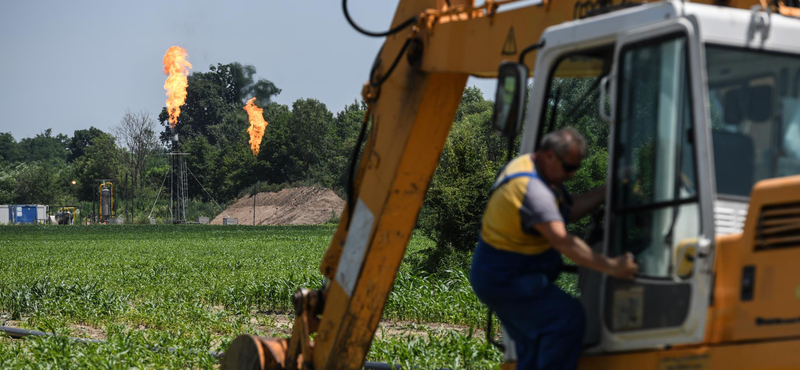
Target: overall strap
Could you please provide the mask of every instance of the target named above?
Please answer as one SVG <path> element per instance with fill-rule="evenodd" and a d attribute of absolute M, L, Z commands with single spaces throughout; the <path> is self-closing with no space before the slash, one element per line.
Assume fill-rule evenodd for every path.
<path fill-rule="evenodd" d="M 493 186 L 492 191 L 494 191 L 495 190 L 509 181 L 516 178 L 523 177 L 528 177 L 542 180 L 541 179 L 535 172 L 518 172 L 505 176 L 501 181 L 497 183 Z"/>
<path fill-rule="evenodd" d="M 564 219 L 564 223 L 567 224 L 570 217 L 570 207 L 573 201 L 562 184 L 560 187 L 560 192 L 558 192 L 548 184 L 545 180 L 538 176 L 538 174 L 534 172 L 519 172 L 508 175 L 499 182 L 494 185 L 490 193 L 490 196 L 496 189 L 513 179 L 521 177 L 526 177 L 538 179 L 543 182 L 553 193 L 558 202 L 557 204 L 560 212 Z"/>

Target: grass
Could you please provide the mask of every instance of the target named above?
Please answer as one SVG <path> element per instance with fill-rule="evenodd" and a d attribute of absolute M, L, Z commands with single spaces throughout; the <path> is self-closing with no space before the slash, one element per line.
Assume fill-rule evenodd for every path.
<path fill-rule="evenodd" d="M 3 257 L 3 267 L 0 271 L 0 325 L 15 326 L 72 336 L 102 338 L 108 343 L 77 343 L 61 338 L 40 338 L 24 340 L 0 339 L 0 368 L 212 368 L 218 363 L 207 351 L 223 351 L 236 335 L 246 333 L 267 336 L 288 336 L 287 314 L 291 314 L 290 296 L 298 286 L 317 288 L 323 281 L 317 267 L 334 231 L 334 226 L 234 227 L 188 225 L 128 226 L 17 226 L 0 228 L 0 253 Z M 488 368 L 499 364 L 502 354 L 485 343 L 482 335 L 467 327 L 482 328 L 485 323 L 485 309 L 472 294 L 465 272 L 457 269 L 431 276 L 420 275 L 404 263 L 386 305 L 383 320 L 408 323 L 412 329 L 379 336 L 374 342 L 367 360 L 434 368 Z M 433 246 L 432 241 L 415 234 L 409 246 L 410 254 Z M 449 323 L 448 330 L 429 329 L 435 324 L 419 326 L 413 323 Z M 174 347 L 174 353 L 154 349 Z"/>

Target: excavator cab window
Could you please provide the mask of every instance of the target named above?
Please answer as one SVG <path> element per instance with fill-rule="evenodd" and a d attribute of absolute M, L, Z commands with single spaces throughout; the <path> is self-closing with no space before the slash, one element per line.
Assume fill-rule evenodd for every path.
<path fill-rule="evenodd" d="M 720 197 L 735 199 L 749 197 L 752 188 L 756 182 L 765 179 L 800 174 L 800 67 L 800 60 L 797 56 L 712 45 L 707 45 L 706 49 L 709 101 L 716 182 L 716 190 Z"/>
<path fill-rule="evenodd" d="M 674 270 L 672 254 L 681 243 L 699 233 L 699 210 L 696 181 L 689 86 L 689 73 L 686 68 L 686 39 L 680 38 L 633 47 L 623 52 L 619 86 L 618 127 L 615 143 L 616 155 L 613 161 L 614 169 L 612 200 L 612 219 L 610 255 L 617 255 L 627 252 L 633 253 L 639 261 L 640 275 L 653 278 L 669 278 Z"/>
<path fill-rule="evenodd" d="M 540 137 L 550 132 L 567 127 L 571 127 L 582 133 L 587 140 L 589 152 L 583 166 L 570 181 L 565 184 L 570 193 L 575 194 L 589 190 L 604 183 L 606 178 L 608 158 L 609 126 L 598 114 L 597 103 L 600 93 L 600 80 L 610 72 L 613 55 L 613 44 L 607 47 L 568 55 L 559 60 L 552 71 L 543 111 Z M 602 241 L 604 222 L 601 209 L 597 213 L 569 225 L 570 232 L 583 237 L 591 245 Z"/>

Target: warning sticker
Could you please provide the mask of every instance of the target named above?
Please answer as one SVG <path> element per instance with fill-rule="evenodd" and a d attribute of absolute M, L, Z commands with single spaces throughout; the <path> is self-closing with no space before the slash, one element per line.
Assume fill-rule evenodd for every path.
<path fill-rule="evenodd" d="M 710 354 L 691 354 L 693 355 L 679 356 L 671 356 L 660 359 L 658 370 L 705 370 L 710 368 Z"/>
<path fill-rule="evenodd" d="M 517 51 L 514 30 L 513 25 L 509 30 L 504 43 L 502 51 L 502 55 L 517 55 Z"/>
<path fill-rule="evenodd" d="M 640 329 L 643 325 L 644 288 L 640 286 L 623 289 L 614 290 L 613 305 L 612 330 L 631 330 Z"/>

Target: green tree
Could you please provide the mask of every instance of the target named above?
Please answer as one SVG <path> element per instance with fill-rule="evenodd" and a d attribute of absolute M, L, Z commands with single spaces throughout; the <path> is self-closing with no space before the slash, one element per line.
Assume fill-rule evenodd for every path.
<path fill-rule="evenodd" d="M 292 134 L 292 112 L 288 106 L 275 103 L 271 103 L 264 107 L 264 115 L 269 123 L 263 137 L 258 158 L 259 162 L 259 179 L 270 183 L 277 184 L 290 183 L 293 179 L 296 159 Z"/>
<path fill-rule="evenodd" d="M 440 157 L 439 165 L 431 182 L 419 220 L 419 226 L 422 231 L 436 242 L 436 248 L 427 258 L 424 268 L 431 270 L 437 270 L 441 261 L 450 259 L 453 255 L 462 255 L 454 260 L 465 268 L 464 253 L 473 250 L 476 242 L 481 218 L 491 187 L 496 175 L 505 163 L 506 140 L 493 133 L 491 123 L 493 103 L 484 99 L 479 89 L 475 87 L 468 87 L 465 91 L 454 122 Z"/>
<path fill-rule="evenodd" d="M 329 171 L 336 176 L 334 186 L 338 190 L 342 192 L 346 189 L 349 176 L 351 156 L 356 145 L 356 141 L 362 126 L 367 103 L 355 101 L 352 104 L 345 106 L 344 110 L 338 112 L 334 120 L 334 139 L 335 143 L 332 149 L 332 153 L 329 159 Z"/>
<path fill-rule="evenodd" d="M 347 162 L 357 134 L 351 123 L 343 118 L 334 120 L 333 115 L 324 104 L 315 99 L 299 99 L 293 103 L 291 111 L 287 106 L 274 103 L 267 104 L 264 114 L 269 123 L 263 139 L 256 169 L 258 180 L 273 184 L 312 183 L 331 188 L 335 188 L 344 181 L 342 177 L 346 178 Z"/>
<path fill-rule="evenodd" d="M 333 146 L 335 142 L 333 126 L 333 116 L 324 104 L 315 99 L 299 99 L 293 103 L 292 110 L 290 138 L 296 161 L 291 169 L 294 181 L 307 180 L 321 185 L 331 187 L 335 182 L 336 176 L 329 171 L 328 160 L 333 154 Z"/>
<path fill-rule="evenodd" d="M 85 148 L 85 154 L 75 162 L 74 172 L 79 184 L 79 196 L 81 200 L 88 201 L 93 200 L 99 184 L 98 179 L 110 179 L 119 180 L 120 168 L 120 153 L 115 143 L 115 138 L 109 134 L 105 133 L 93 138 L 90 145 Z"/>
<path fill-rule="evenodd" d="M 8 163 L 0 163 L 0 204 L 9 204 L 15 202 L 15 198 L 16 182 L 17 172 L 15 167 Z M 4 210 L 0 209 L 0 213 Z"/>
<path fill-rule="evenodd" d="M 4 162 L 11 163 L 19 161 L 23 159 L 19 150 L 18 145 L 16 141 L 10 132 L 0 133 L 0 162 Z"/>
<path fill-rule="evenodd" d="M 57 169 L 49 161 L 38 161 L 40 162 L 22 163 L 18 165 L 15 172 L 15 189 L 13 197 L 14 203 L 21 204 L 53 204 L 58 199 L 62 198 L 66 189 L 66 184 L 60 184 Z"/>
<path fill-rule="evenodd" d="M 67 148 L 69 143 L 69 139 L 65 134 L 52 135 L 52 129 L 47 128 L 44 133 L 38 134 L 32 138 L 25 138 L 19 141 L 18 147 L 24 157 L 24 161 L 38 161 L 42 160 L 51 161 L 65 162 L 67 158 Z"/>
<path fill-rule="evenodd" d="M 214 173 L 214 184 L 216 187 L 217 196 L 223 201 L 227 201 L 236 198 L 242 190 L 255 183 L 257 179 L 254 174 L 255 168 L 255 160 L 249 147 L 245 141 L 236 145 L 229 145 L 222 148 L 218 153 L 218 165 Z"/>
<path fill-rule="evenodd" d="M 123 116 L 118 126 L 114 127 L 113 131 L 117 139 L 123 148 L 121 150 L 121 162 L 124 166 L 125 182 L 123 191 L 117 194 L 124 194 L 126 198 L 136 200 L 140 189 L 143 184 L 143 178 L 146 172 L 145 166 L 152 155 L 156 154 L 159 144 L 156 133 L 156 124 L 149 112 L 145 111 L 132 112 L 128 110 Z M 129 217 L 136 217 L 136 207 L 127 207 Z"/>
<path fill-rule="evenodd" d="M 75 130 L 73 136 L 69 141 L 67 161 L 70 163 L 83 156 L 87 147 L 91 145 L 93 139 L 100 136 L 105 132 L 92 126 L 89 129 Z"/>

